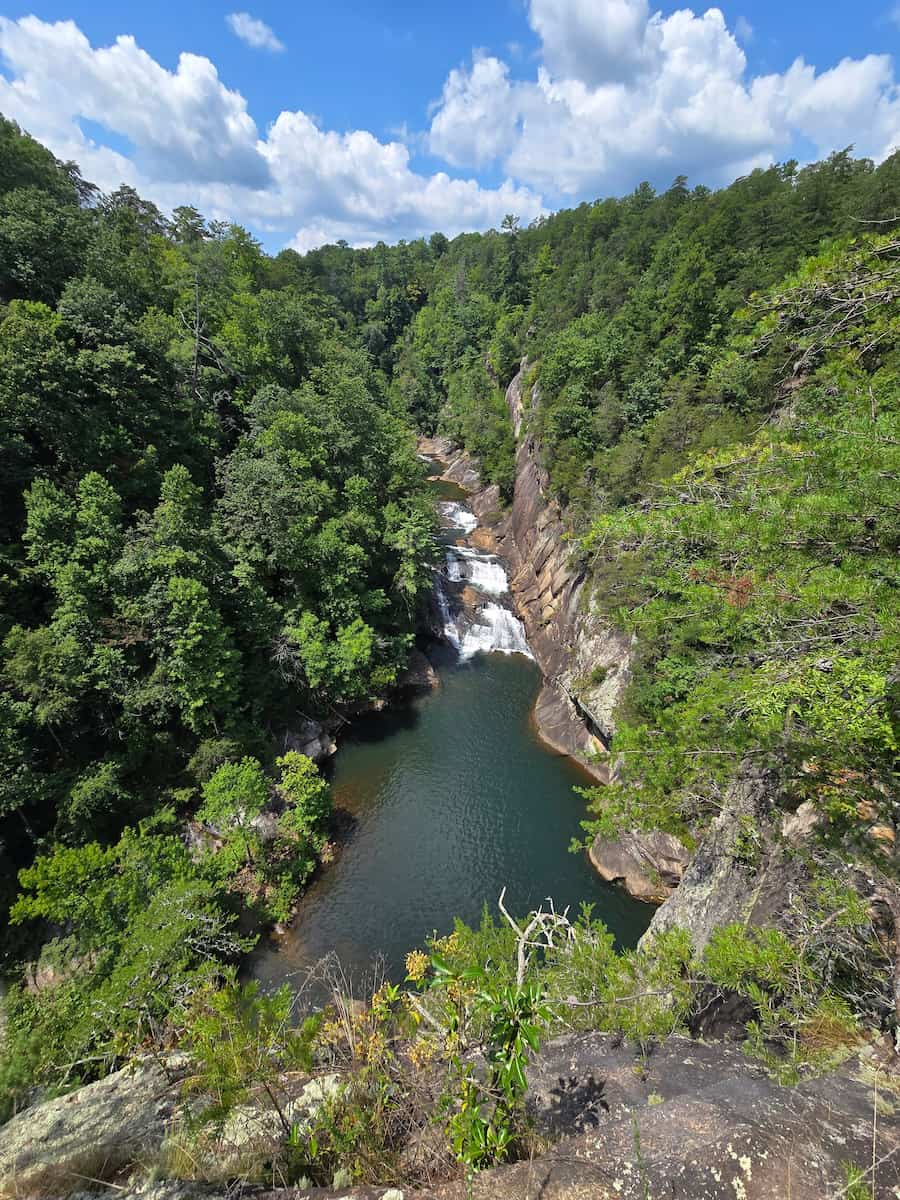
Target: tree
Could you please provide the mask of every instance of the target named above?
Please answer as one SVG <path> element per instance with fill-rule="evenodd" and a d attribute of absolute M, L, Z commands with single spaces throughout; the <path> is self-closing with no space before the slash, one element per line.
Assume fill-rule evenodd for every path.
<path fill-rule="evenodd" d="M 311 759 L 294 750 L 276 760 L 276 766 L 281 772 L 278 791 L 286 806 L 281 825 L 289 832 L 309 839 L 320 833 L 331 811 L 331 799 L 330 788 Z"/>
<path fill-rule="evenodd" d="M 253 823 L 269 803 L 270 795 L 269 787 L 259 761 L 246 756 L 240 762 L 223 764 L 202 787 L 203 801 L 197 815 L 199 819 L 219 832 L 239 847 L 249 865 L 254 863 L 253 849 L 256 842 Z"/>
<path fill-rule="evenodd" d="M 186 726 L 197 733 L 211 727 L 218 732 L 221 724 L 232 716 L 239 692 L 240 656 L 233 646 L 230 634 L 205 585 L 195 579 L 175 576 L 168 582 L 164 623 L 157 636 L 157 654 L 173 699 Z"/>

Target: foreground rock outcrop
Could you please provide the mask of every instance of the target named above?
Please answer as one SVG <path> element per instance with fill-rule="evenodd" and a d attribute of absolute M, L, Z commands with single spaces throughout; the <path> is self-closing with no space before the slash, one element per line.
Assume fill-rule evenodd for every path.
<path fill-rule="evenodd" d="M 27 1200 L 69 1196 L 87 1181 L 113 1179 L 122 1168 L 141 1162 L 151 1162 L 160 1151 L 179 1107 L 181 1071 L 150 1062 L 125 1069 L 59 1098 L 42 1103 L 15 1116 L 0 1128 L 0 1197 Z"/>
<path fill-rule="evenodd" d="M 850 1168 L 862 1170 L 876 1200 L 900 1195 L 900 1085 L 890 1047 L 871 1047 L 830 1075 L 785 1088 L 773 1082 L 735 1046 L 674 1037 L 641 1047 L 601 1033 L 562 1036 L 544 1045 L 529 1071 L 529 1106 L 538 1135 L 554 1144 L 544 1153 L 522 1162 L 480 1173 L 468 1186 L 460 1180 L 422 1191 L 402 1186 L 348 1186 L 336 1189 L 286 1188 L 158 1181 L 121 1187 L 120 1193 L 144 1200 L 216 1200 L 243 1195 L 272 1200 L 501 1200 L 793 1200 L 837 1200 L 844 1195 Z"/>
<path fill-rule="evenodd" d="M 752 926 L 765 926 L 777 923 L 792 895 L 801 890 L 808 874 L 803 856 L 793 853 L 812 833 L 814 826 L 804 819 L 804 813 L 784 817 L 777 805 L 778 791 L 774 778 L 764 770 L 745 765 L 728 789 L 722 808 L 701 841 L 676 890 L 656 912 L 641 942 L 649 941 L 658 933 L 678 926 L 690 932 L 696 952 L 701 954 L 715 928 L 734 923 Z"/>

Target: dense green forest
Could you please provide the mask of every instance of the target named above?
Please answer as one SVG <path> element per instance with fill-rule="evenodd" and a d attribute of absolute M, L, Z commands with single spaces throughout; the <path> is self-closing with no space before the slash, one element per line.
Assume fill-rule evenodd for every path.
<path fill-rule="evenodd" d="M 806 168 L 791 162 L 755 172 L 717 193 L 679 179 L 661 196 L 644 183 L 623 200 L 600 200 L 520 228 L 512 216 L 499 232 L 430 241 L 440 258 L 429 273 L 425 245 L 361 251 L 326 246 L 305 259 L 321 286 L 338 297 L 392 378 L 392 394 L 419 425 L 451 434 L 480 456 L 487 473 L 509 496 L 514 479 L 514 444 L 502 392 L 525 355 L 531 392 L 526 419 L 591 579 L 593 610 L 638 634 L 639 657 L 614 747 L 621 783 L 593 794 L 600 816 L 591 831 L 667 827 L 692 840 L 715 812 L 740 762 L 775 766 L 788 804 L 823 797 L 834 820 L 853 828 L 857 803 L 871 804 L 893 826 L 896 789 L 898 623 L 897 522 L 900 245 L 888 230 L 900 219 L 900 153 L 875 166 L 847 149 Z M 408 309 L 425 291 L 429 299 L 413 317 Z"/>
<path fill-rule="evenodd" d="M 2 946 L 13 977 L 30 961 L 54 986 L 13 985 L 7 998 L 0 1109 L 6 1116 L 42 1087 L 71 1087 L 188 1025 L 193 996 L 208 1006 L 193 1035 L 209 1058 L 224 1026 L 276 1020 L 277 1009 L 226 986 L 253 935 L 239 913 L 263 923 L 286 917 L 327 838 L 328 788 L 309 760 L 286 747 L 285 735 L 306 718 L 352 714 L 390 690 L 406 662 L 435 558 L 433 516 L 415 451 L 415 431 L 445 433 L 474 452 L 507 501 L 513 493 L 516 447 L 503 392 L 524 361 L 527 417 L 589 583 L 592 611 L 637 634 L 636 660 L 613 747 L 617 782 L 588 794 L 597 812 L 587 832 L 664 827 L 695 843 L 721 808 L 730 782 L 749 765 L 768 772 L 785 811 L 809 799 L 824 817 L 804 929 L 842 913 L 840 948 L 745 935 L 716 939 L 700 964 L 677 935 L 652 950 L 616 955 L 603 928 L 585 918 L 577 961 L 551 956 L 524 991 L 513 988 L 509 929 L 458 930 L 411 963 L 409 980 L 461 995 L 487 960 L 509 995 L 478 1011 L 481 1029 L 505 1030 L 520 1055 L 565 996 L 598 1006 L 590 1020 L 644 1036 L 684 1027 L 698 986 L 708 982 L 751 998 L 765 1047 L 811 1020 L 853 1031 L 895 1023 L 886 942 L 847 881 L 858 862 L 896 903 L 897 745 L 900 248 L 900 154 L 876 166 L 843 150 L 818 165 L 773 165 L 714 193 L 679 178 L 661 195 L 647 186 L 521 226 L 512 214 L 498 231 L 358 250 L 342 244 L 268 257 L 245 231 L 179 208 L 169 219 L 127 187 L 104 196 L 9 122 L 0 122 L 0 756 L 0 845 L 9 927 Z M 469 1102 L 456 1113 L 456 1155 L 471 1167 L 504 1157 L 508 1130 L 480 1129 L 477 1084 L 456 1061 Z M 637 1015 L 617 998 L 663 982 L 679 993 Z M 748 826 L 734 857 L 752 866 L 761 831 Z M 379 1037 L 395 995 L 380 994 L 370 1011 Z M 355 1112 L 372 1111 L 368 1074 Z M 522 1099 L 509 1074 L 503 1105 Z"/>
<path fill-rule="evenodd" d="M 430 585 L 433 514 L 423 496 L 412 428 L 388 396 L 385 376 L 343 321 L 339 305 L 312 286 L 295 255 L 272 261 L 240 227 L 207 226 L 195 211 L 180 208 L 169 221 L 127 187 L 104 197 L 9 122 L 0 124 L 0 706 L 0 829 L 4 910 L 16 897 L 16 868 L 24 868 L 4 947 L 11 961 L 49 933 L 43 964 L 81 964 L 42 999 L 15 989 L 8 1003 L 10 1039 L 18 1039 L 1 1066 L 4 1105 L 60 1063 L 110 1061 L 160 1021 L 195 974 L 208 974 L 249 944 L 237 934 L 233 915 L 250 907 L 263 921 L 285 917 L 324 840 L 328 790 L 307 758 L 283 751 L 285 735 L 308 717 L 347 712 L 389 689 L 406 660 L 420 596 Z M 226 839 L 225 853 L 189 854 L 179 832 L 188 815 Z M 263 850 L 256 818 L 266 811 L 279 819 Z"/>

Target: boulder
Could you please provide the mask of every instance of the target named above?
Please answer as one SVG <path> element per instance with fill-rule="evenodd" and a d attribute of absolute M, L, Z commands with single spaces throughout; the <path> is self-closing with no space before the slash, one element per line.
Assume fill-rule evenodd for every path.
<path fill-rule="evenodd" d="M 286 1132 L 280 1116 L 264 1093 L 258 1098 L 238 1106 L 229 1113 L 221 1129 L 212 1131 L 194 1143 L 191 1153 L 198 1172 L 208 1179 L 226 1180 L 254 1173 L 260 1162 L 272 1156 L 285 1140 Z M 296 1095 L 281 1101 L 282 1113 L 288 1126 L 296 1126 L 300 1133 L 307 1129 L 324 1103 L 337 1094 L 341 1086 L 341 1076 L 332 1073 L 297 1082 Z"/>
<path fill-rule="evenodd" d="M 440 679 L 432 664 L 423 652 L 415 648 L 411 651 L 406 669 L 400 674 L 397 680 L 397 688 L 403 691 L 424 692 L 434 690 L 440 686 Z"/>
<path fill-rule="evenodd" d="M 145 1062 L 134 1067 L 125 1068 L 69 1094 L 39 1104 L 18 1114 L 0 1129 L 0 1197 L 21 1200 L 67 1197 L 84 1185 L 85 1180 L 110 1180 L 131 1164 L 151 1160 L 160 1152 L 179 1107 L 179 1085 L 181 1073 L 174 1062 L 168 1070 L 155 1063 Z"/>
<path fill-rule="evenodd" d="M 481 487 L 480 462 L 467 452 L 461 452 L 452 457 L 441 478 L 445 481 L 454 483 L 466 491 L 478 491 Z"/>
<path fill-rule="evenodd" d="M 418 437 L 417 450 L 418 454 L 424 458 L 430 459 L 447 460 L 456 453 L 458 449 L 450 439 L 445 437 Z"/>
<path fill-rule="evenodd" d="M 469 543 L 477 549 L 490 553 L 496 553 L 496 540 L 490 529 L 478 526 L 471 533 L 468 538 Z"/>
<path fill-rule="evenodd" d="M 496 520 L 501 512 L 503 506 L 499 487 L 495 484 L 479 490 L 470 498 L 470 506 L 477 517 L 482 520 L 489 518 L 492 522 Z"/>
<path fill-rule="evenodd" d="M 296 730 L 286 733 L 284 739 L 284 752 L 295 751 L 305 755 L 317 763 L 322 763 L 337 752 L 337 744 L 327 726 L 310 718 L 304 718 Z"/>
<path fill-rule="evenodd" d="M 589 851 L 590 861 L 602 878 L 609 882 L 620 883 L 631 897 L 661 904 L 679 884 L 692 856 L 688 848 L 674 835 L 660 831 L 644 832 L 627 832 L 615 839 L 596 837 Z"/>

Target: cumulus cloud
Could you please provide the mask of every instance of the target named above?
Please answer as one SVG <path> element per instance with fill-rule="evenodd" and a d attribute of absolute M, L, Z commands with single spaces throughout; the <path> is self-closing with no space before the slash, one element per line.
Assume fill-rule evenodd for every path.
<path fill-rule="evenodd" d="M 567 196 L 587 195 L 626 189 L 644 177 L 659 180 L 677 172 L 708 183 L 722 182 L 789 151 L 798 134 L 823 154 L 853 142 L 859 152 L 882 158 L 900 142 L 900 94 L 888 55 L 845 60 L 821 73 L 800 58 L 785 73 L 748 78 L 746 57 L 719 8 L 698 15 L 686 8 L 670 14 L 651 13 L 646 0 L 530 0 L 529 19 L 542 44 L 536 79 L 515 80 L 503 60 L 475 54 L 471 66 L 452 70 L 433 113 L 429 135 L 430 150 L 460 168 L 500 163 L 511 176 L 532 187 Z"/>
<path fill-rule="evenodd" d="M 119 37 L 111 47 L 95 48 L 73 22 L 46 23 L 32 16 L 15 21 L 0 17 L 0 53 L 9 77 L 0 76 L 0 110 L 48 145 L 59 157 L 79 162 L 86 176 L 107 191 L 125 181 L 165 208 L 194 203 L 212 218 L 237 220 L 280 235 L 302 249 L 341 237 L 355 244 L 427 234 L 439 228 L 448 233 L 498 226 L 506 212 L 514 211 L 527 221 L 545 211 L 541 198 L 533 191 L 508 181 L 492 189 L 439 172 L 425 176 L 412 168 L 409 148 L 400 141 L 382 142 L 365 130 L 340 133 L 324 130 L 305 112 L 282 112 L 264 137 L 260 134 L 241 94 L 226 88 L 209 59 L 182 53 L 175 72 L 164 69 L 129 37 Z M 127 139 L 133 149 L 123 154 L 93 140 L 83 126 L 85 119 Z"/>
<path fill-rule="evenodd" d="M 225 87 L 209 59 L 186 53 L 179 57 L 176 72 L 167 71 L 128 36 L 118 37 L 112 46 L 94 49 L 72 20 L 51 24 L 30 16 L 16 22 L 0 17 L 0 51 L 12 74 L 12 80 L 0 79 L 0 110 L 18 119 L 37 136 L 51 139 L 55 149 L 61 139 L 70 151 L 78 148 L 77 118 L 103 124 L 125 136 L 135 147 L 134 166 L 140 176 L 162 181 L 190 178 L 201 183 L 229 181 L 246 186 L 264 186 L 268 169 L 258 147 L 256 126 L 241 95 Z"/>
<path fill-rule="evenodd" d="M 327 229 L 330 241 L 339 236 L 371 243 L 381 237 L 400 237 L 411 231 L 422 233 L 440 230 L 452 232 L 499 225 L 505 213 L 513 211 L 529 219 L 544 211 L 537 195 L 508 181 L 493 189 L 485 189 L 473 180 L 452 179 L 443 171 L 426 177 L 411 170 L 409 149 L 400 142 L 382 143 L 366 130 L 342 134 L 321 130 L 304 112 L 282 112 L 271 128 L 263 150 L 278 186 L 275 194 L 286 209 L 320 214 L 297 233 L 293 244 L 303 249 Z"/>
<path fill-rule="evenodd" d="M 632 78 L 641 68 L 649 52 L 649 6 L 645 0 L 547 0 L 531 0 L 529 11 L 531 25 L 542 41 L 544 62 L 549 70 L 559 77 L 579 80 L 590 85 Z"/>
<path fill-rule="evenodd" d="M 226 15 L 226 24 L 237 37 L 253 48 L 277 53 L 285 50 L 285 46 L 266 23 L 259 19 L 252 17 L 248 12 L 237 12 Z"/>
<path fill-rule="evenodd" d="M 890 56 L 873 54 L 819 69 L 799 58 L 785 72 L 751 77 L 744 52 L 720 10 L 652 12 L 647 0 L 528 0 L 528 17 L 540 43 L 540 62 L 521 79 L 502 58 L 477 51 L 468 65 L 451 70 L 423 134 L 401 133 L 384 142 L 367 131 L 332 132 L 303 111 L 281 113 L 266 132 L 258 129 L 241 94 L 225 85 L 209 58 L 184 53 L 173 70 L 165 69 L 127 35 L 106 47 L 93 47 L 74 22 L 0 18 L 0 108 L 107 191 L 126 181 L 166 209 L 190 202 L 215 219 L 234 219 L 303 249 L 341 237 L 354 244 L 498 226 L 508 211 L 527 221 L 566 201 L 629 190 L 642 178 L 665 184 L 678 173 L 712 185 L 791 153 L 798 138 L 821 154 L 854 142 L 858 151 L 881 159 L 900 143 L 900 94 Z M 489 187 L 446 171 L 416 171 L 413 156 L 426 149 L 462 174 L 485 168 L 506 182 Z M 250 22 L 260 46 L 265 36 L 244 12 L 229 19 Z M 93 139 L 94 124 L 116 136 Z"/>

